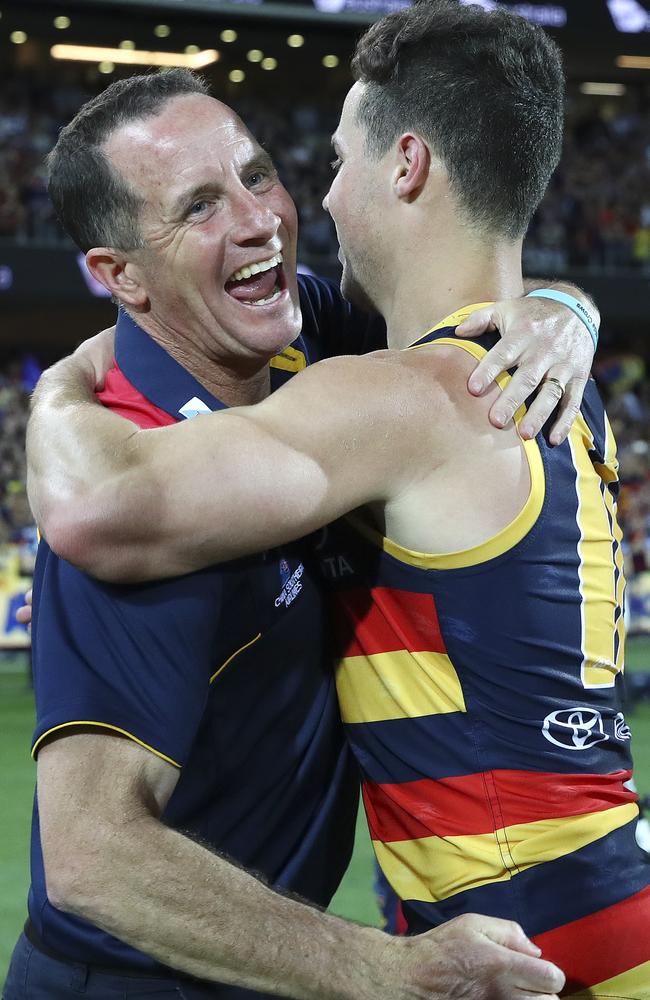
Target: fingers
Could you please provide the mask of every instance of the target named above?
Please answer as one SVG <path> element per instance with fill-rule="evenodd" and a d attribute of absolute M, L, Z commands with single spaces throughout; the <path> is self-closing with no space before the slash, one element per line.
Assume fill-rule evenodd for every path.
<path fill-rule="evenodd" d="M 514 1000 L 559 1000 L 558 994 L 545 994 L 525 992 L 516 991 L 514 994 Z"/>
<path fill-rule="evenodd" d="M 481 395 L 494 383 L 498 375 L 510 368 L 516 362 L 518 351 L 506 341 L 500 340 L 482 359 L 471 374 L 468 380 L 468 390 L 474 395 Z"/>
<path fill-rule="evenodd" d="M 534 994 L 550 995 L 557 994 L 561 991 L 565 983 L 565 975 L 559 968 L 552 963 L 547 961 L 517 954 L 513 954 L 507 976 L 514 986 L 524 992 L 530 992 Z"/>
<path fill-rule="evenodd" d="M 499 918 L 470 914 L 462 918 L 468 925 L 473 922 L 475 930 L 485 936 L 492 942 L 508 949 L 535 957 L 541 955 L 541 949 L 527 937 L 521 926 L 516 922 Z"/>
<path fill-rule="evenodd" d="M 545 376 L 536 397 L 530 405 L 519 426 L 519 432 L 522 438 L 526 440 L 533 438 L 538 434 L 548 419 L 564 398 L 567 383 L 570 376 L 564 369 L 553 366 Z"/>
<path fill-rule="evenodd" d="M 556 446 L 562 443 L 567 437 L 579 411 L 587 378 L 575 378 L 568 383 L 563 397 L 558 408 L 557 416 L 552 426 L 549 438 L 550 444 Z"/>
<path fill-rule="evenodd" d="M 458 337 L 471 339 L 487 332 L 493 332 L 499 328 L 499 310 L 494 306 L 490 306 L 474 311 L 465 321 L 457 326 L 455 333 Z"/>
<path fill-rule="evenodd" d="M 497 428 L 502 428 L 507 425 L 543 379 L 544 375 L 543 371 L 533 366 L 522 365 L 515 373 L 496 401 L 491 408 L 489 415 L 490 422 Z M 558 399 L 549 409 L 546 415 L 551 412 Z M 542 411 L 549 400 L 544 399 Z"/>
<path fill-rule="evenodd" d="M 32 614 L 32 588 L 25 594 L 25 604 L 16 611 L 16 619 L 20 624 L 29 625 L 31 624 Z"/>

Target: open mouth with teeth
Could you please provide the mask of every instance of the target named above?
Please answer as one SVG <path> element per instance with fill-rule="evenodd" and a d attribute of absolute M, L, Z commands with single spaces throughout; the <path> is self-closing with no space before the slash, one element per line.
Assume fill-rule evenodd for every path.
<path fill-rule="evenodd" d="M 232 274 L 226 283 L 225 288 L 226 292 L 242 304 L 250 306 L 261 306 L 273 303 L 280 297 L 286 286 L 282 264 L 283 260 L 282 253 L 278 253 L 273 257 L 265 261 L 244 266 Z"/>

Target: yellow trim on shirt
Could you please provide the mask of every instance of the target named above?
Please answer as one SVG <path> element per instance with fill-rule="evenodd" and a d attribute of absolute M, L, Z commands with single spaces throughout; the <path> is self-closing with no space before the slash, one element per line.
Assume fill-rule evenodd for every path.
<path fill-rule="evenodd" d="M 106 729 L 116 732 L 128 738 L 161 759 L 180 769 L 182 765 L 153 747 L 139 739 L 131 733 L 119 727 L 106 723 L 100 722 L 93 720 L 75 720 L 61 724 L 50 729 L 41 735 L 33 745 L 31 753 L 32 758 L 35 760 L 40 746 L 47 737 L 56 732 L 66 728 L 84 726 L 89 726 Z"/>
<path fill-rule="evenodd" d="M 476 311 L 494 305 L 493 301 L 471 304 L 463 307 L 450 314 L 418 338 L 419 341 L 437 330 L 449 327 L 456 327 L 460 325 Z M 414 349 L 420 346 L 429 346 L 416 343 L 406 349 Z M 458 338 L 453 338 L 453 342 L 457 342 Z"/>
<path fill-rule="evenodd" d="M 536 523 L 543 507 L 545 496 L 545 474 L 540 450 L 536 440 L 522 441 L 530 473 L 531 487 L 527 500 L 518 515 L 498 533 L 480 544 L 466 549 L 443 553 L 426 553 L 404 547 L 375 530 L 359 514 L 349 514 L 346 518 L 361 535 L 399 561 L 423 569 L 456 569 L 478 565 L 504 554 L 513 548 L 526 536 Z M 472 342 L 451 338 L 442 338 L 428 344 L 416 345 L 408 350 L 439 346 L 456 346 L 479 360 L 487 354 L 486 349 Z M 496 377 L 498 384 L 502 390 L 510 382 L 510 376 L 505 372 Z M 521 406 L 514 418 L 517 428 L 526 411 L 525 406 Z M 442 322 L 439 327 L 447 326 L 464 312 L 461 310 Z M 466 308 L 471 312 L 480 306 Z"/>
<path fill-rule="evenodd" d="M 254 638 L 250 640 L 230 655 L 228 658 L 217 670 L 210 678 L 210 685 L 220 674 L 232 661 L 237 656 L 258 641 L 261 637 L 262 633 L 260 631 Z"/>
<path fill-rule="evenodd" d="M 287 347 L 283 352 L 271 358 L 269 363 L 270 367 L 291 372 L 296 372 L 307 368 L 307 361 L 304 353 L 292 347 Z"/>

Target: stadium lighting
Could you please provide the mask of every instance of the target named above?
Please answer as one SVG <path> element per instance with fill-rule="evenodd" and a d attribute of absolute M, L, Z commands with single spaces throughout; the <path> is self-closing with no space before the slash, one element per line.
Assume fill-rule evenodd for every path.
<path fill-rule="evenodd" d="M 303 46 L 305 40 L 303 36 L 299 34 L 293 34 L 287 37 L 287 45 L 292 48 L 298 48 Z"/>
<path fill-rule="evenodd" d="M 238 36 L 236 31 L 232 29 L 225 29 L 221 32 L 220 39 L 225 43 L 231 43 L 236 41 Z"/>
<path fill-rule="evenodd" d="M 260 64 L 262 69 L 268 71 L 275 70 L 278 64 L 277 60 L 273 57 L 265 57 Z"/>
<path fill-rule="evenodd" d="M 58 44 L 53 46 L 50 51 L 52 58 L 60 60 L 85 61 L 99 63 L 107 61 L 120 64 L 154 66 L 177 66 L 197 70 L 218 61 L 220 55 L 218 51 L 213 49 L 203 50 L 197 53 L 187 53 L 135 50 L 77 45 L 68 45 Z"/>
<path fill-rule="evenodd" d="M 623 96 L 626 91 L 626 86 L 621 83 L 593 82 L 585 82 L 580 85 L 580 92 L 587 95 L 608 96 Z"/>
<path fill-rule="evenodd" d="M 650 56 L 622 55 L 616 58 L 616 65 L 621 68 L 632 69 L 650 69 Z"/>
<path fill-rule="evenodd" d="M 56 29 L 60 30 L 64 30 L 70 27 L 71 23 L 71 19 L 65 15 L 61 15 L 54 18 L 53 24 Z"/>
<path fill-rule="evenodd" d="M 229 80 L 233 83 L 238 84 L 244 81 L 245 77 L 244 71 L 240 69 L 234 69 L 228 74 Z"/>
<path fill-rule="evenodd" d="M 323 66 L 328 69 L 337 67 L 339 64 L 339 59 L 336 55 L 328 54 L 323 57 L 322 62 Z"/>
<path fill-rule="evenodd" d="M 20 30 L 16 30 L 11 33 L 10 37 L 10 41 L 14 44 L 18 45 L 23 44 L 28 40 L 27 32 Z"/>
<path fill-rule="evenodd" d="M 261 63 L 264 57 L 264 55 L 262 51 L 258 49 L 252 49 L 248 51 L 247 56 L 248 61 L 252 63 Z"/>

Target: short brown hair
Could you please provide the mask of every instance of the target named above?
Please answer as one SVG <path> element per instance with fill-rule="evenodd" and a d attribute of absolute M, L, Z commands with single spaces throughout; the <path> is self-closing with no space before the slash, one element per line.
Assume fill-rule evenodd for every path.
<path fill-rule="evenodd" d="M 357 110 L 357 122 L 365 128 L 367 148 L 372 155 L 382 156 L 403 131 L 415 130 L 429 141 L 446 166 L 452 187 L 472 223 L 478 228 L 516 239 L 524 233 L 562 153 L 564 78 L 560 49 L 541 28 L 506 10 L 487 11 L 478 6 L 461 6 L 457 0 L 418 0 L 413 6 L 380 19 L 360 38 L 352 62 L 354 78 L 368 85 Z"/>

